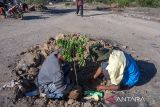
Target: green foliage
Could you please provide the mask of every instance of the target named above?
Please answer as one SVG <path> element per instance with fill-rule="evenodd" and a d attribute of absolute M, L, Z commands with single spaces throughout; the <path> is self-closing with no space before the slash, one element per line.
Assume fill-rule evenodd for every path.
<path fill-rule="evenodd" d="M 115 2 L 119 4 L 119 6 L 124 7 L 125 6 L 129 6 L 129 3 L 134 0 L 114 0 Z"/>
<path fill-rule="evenodd" d="M 70 6 L 72 4 L 69 2 L 65 2 L 65 6 Z"/>
<path fill-rule="evenodd" d="M 29 4 L 47 4 L 47 0 L 26 0 L 26 3 Z"/>
<path fill-rule="evenodd" d="M 106 4 L 117 3 L 121 6 L 123 7 L 124 6 L 128 6 L 131 1 L 135 1 L 133 0 L 87 0 L 88 1 L 86 2 L 93 3 L 97 2 Z"/>
<path fill-rule="evenodd" d="M 47 0 L 33 0 L 33 3 L 36 4 L 46 4 L 47 2 Z"/>
<path fill-rule="evenodd" d="M 88 3 L 99 3 L 110 4 L 114 1 L 112 0 L 87 0 Z"/>
<path fill-rule="evenodd" d="M 65 2 L 64 5 L 67 6 L 74 6 L 75 4 L 75 2 Z"/>
<path fill-rule="evenodd" d="M 103 3 L 107 4 L 116 3 L 121 7 L 130 6 L 134 6 L 132 5 L 136 6 L 151 7 L 160 7 L 160 0 L 87 0 L 87 2 L 91 3 L 100 2 L 98 3 Z"/>
<path fill-rule="evenodd" d="M 65 37 L 67 38 L 57 40 L 57 45 L 61 47 L 62 48 L 62 52 L 61 53 L 66 61 L 73 62 L 73 61 L 77 61 L 80 66 L 84 66 L 85 64 L 85 53 L 86 49 L 85 46 L 87 42 L 87 38 L 84 36 L 68 36 L 70 37 Z"/>
<path fill-rule="evenodd" d="M 160 0 L 137 0 L 137 2 L 140 6 L 151 7 L 160 7 Z"/>

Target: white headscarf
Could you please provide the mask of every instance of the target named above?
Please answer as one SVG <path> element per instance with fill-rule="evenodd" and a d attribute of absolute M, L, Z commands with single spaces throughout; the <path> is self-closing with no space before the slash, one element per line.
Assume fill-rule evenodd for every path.
<path fill-rule="evenodd" d="M 111 80 L 111 83 L 115 85 L 119 85 L 123 78 L 123 76 L 126 64 L 126 58 L 123 52 L 118 50 L 113 50 L 111 54 L 110 55 L 108 65 L 106 68 L 106 71 L 107 69 Z"/>

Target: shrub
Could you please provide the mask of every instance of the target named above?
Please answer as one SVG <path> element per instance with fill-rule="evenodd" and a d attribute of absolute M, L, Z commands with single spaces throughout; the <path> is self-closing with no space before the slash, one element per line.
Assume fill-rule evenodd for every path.
<path fill-rule="evenodd" d="M 149 7 L 160 7 L 160 0 L 137 0 L 137 1 L 140 6 Z"/>
<path fill-rule="evenodd" d="M 91 3 L 98 2 L 107 4 L 116 3 L 121 7 L 130 6 L 136 6 L 140 5 L 138 6 L 149 7 L 160 7 L 160 0 L 87 0 L 87 2 Z"/>
<path fill-rule="evenodd" d="M 129 3 L 132 1 L 128 0 L 115 0 L 116 3 L 118 3 L 118 5 L 122 7 L 127 6 L 129 6 Z"/>
<path fill-rule="evenodd" d="M 26 3 L 31 5 L 32 4 L 47 4 L 47 0 L 26 0 Z"/>
<path fill-rule="evenodd" d="M 86 50 L 85 45 L 86 47 L 87 38 L 85 36 L 79 35 L 81 36 L 69 36 L 64 39 L 61 39 L 57 40 L 57 42 L 58 46 L 62 48 L 62 52 L 61 53 L 66 61 L 71 62 L 77 61 L 80 66 L 84 66 L 85 64 L 85 58 L 86 58 L 85 54 Z"/>
<path fill-rule="evenodd" d="M 109 4 L 113 2 L 113 0 L 87 0 L 88 3 L 97 3 L 95 2 L 100 3 Z"/>

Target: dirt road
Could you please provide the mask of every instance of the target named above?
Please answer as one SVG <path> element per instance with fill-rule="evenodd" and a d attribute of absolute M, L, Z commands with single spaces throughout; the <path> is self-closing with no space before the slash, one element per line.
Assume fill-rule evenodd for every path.
<path fill-rule="evenodd" d="M 74 9 L 67 8 L 67 9 L 56 8 L 47 12 L 34 12 L 25 14 L 24 20 L 17 20 L 9 19 L 0 21 L 0 73 L 1 71 L 0 80 L 0 87 L 5 83 L 13 78 L 10 73 L 12 71 L 7 67 L 14 62 L 17 56 L 16 55 L 30 47 L 36 44 L 41 43 L 46 40 L 50 37 L 55 35 L 61 32 L 64 33 L 81 33 L 89 35 L 95 38 L 100 38 L 112 40 L 122 44 L 129 47 L 133 49 L 140 58 L 144 60 L 147 60 L 152 63 L 155 67 L 149 68 L 149 65 L 144 65 L 147 69 L 151 70 L 151 73 L 154 68 L 157 72 L 153 79 L 145 84 L 133 88 L 132 90 L 136 89 L 149 100 L 150 105 L 154 105 L 158 107 L 160 103 L 160 91 L 159 93 L 160 87 L 160 46 L 160 23 L 156 22 L 150 21 L 129 17 L 110 11 L 100 11 L 88 10 L 84 11 L 84 18 L 79 17 L 74 14 Z M 6 93 L 0 92 L 1 99 L 5 98 Z M 6 103 L 8 102 L 3 102 Z"/>

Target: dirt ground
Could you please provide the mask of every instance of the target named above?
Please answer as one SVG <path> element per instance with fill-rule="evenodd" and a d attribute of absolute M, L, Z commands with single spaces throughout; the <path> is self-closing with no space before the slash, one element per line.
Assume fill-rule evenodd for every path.
<path fill-rule="evenodd" d="M 144 70 L 146 75 L 143 82 L 129 90 L 126 92 L 133 93 L 137 93 L 144 97 L 147 103 L 148 104 L 139 104 L 136 106 L 143 107 L 150 106 L 155 107 L 159 107 L 160 101 L 160 91 L 159 93 L 160 85 L 160 59 L 160 22 L 160 9 L 152 9 L 142 8 L 144 9 L 136 8 L 129 8 L 116 10 L 108 9 L 102 10 L 88 9 L 84 10 L 84 18 L 75 15 L 75 9 L 72 7 L 65 7 L 61 5 L 55 6 L 50 6 L 48 11 L 42 12 L 32 12 L 24 14 L 24 20 L 4 19 L 0 20 L 0 73 L 1 71 L 0 80 L 0 86 L 2 86 L 7 82 L 14 79 L 14 75 L 10 74 L 14 64 L 18 58 L 18 54 L 32 46 L 46 41 L 49 37 L 54 36 L 60 32 L 65 33 L 79 33 L 86 34 L 93 38 L 97 38 L 108 39 L 114 41 L 114 44 L 122 44 L 125 49 L 127 45 L 128 50 L 133 53 L 134 57 L 136 57 Z M 12 106 L 16 105 L 10 103 L 11 92 L 8 90 L 6 91 L 0 90 L 0 106 L 3 107 Z M 28 106 L 23 101 L 16 106 Z"/>

